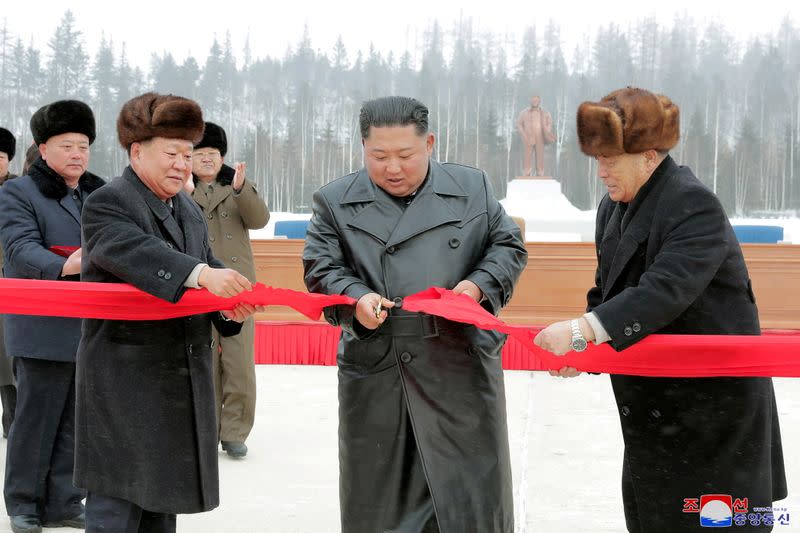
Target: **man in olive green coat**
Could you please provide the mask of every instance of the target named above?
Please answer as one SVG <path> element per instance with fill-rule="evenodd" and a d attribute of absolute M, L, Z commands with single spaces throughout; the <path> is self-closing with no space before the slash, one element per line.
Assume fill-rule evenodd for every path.
<path fill-rule="evenodd" d="M 202 209 L 208 225 L 210 244 L 213 252 L 226 266 L 239 272 L 252 282 L 256 281 L 255 268 L 248 230 L 263 228 L 269 220 L 269 211 L 264 201 L 258 194 L 254 183 L 245 178 L 245 163 L 236 163 L 233 168 L 224 164 L 227 147 L 226 133 L 220 126 L 206 121 L 203 140 L 195 146 L 193 157 L 194 189 L 192 196 Z M 250 318 L 244 323 L 239 336 L 221 338 L 214 330 L 214 363 L 214 371 L 220 439 L 224 450 L 232 457 L 244 457 L 248 451 L 245 442 L 253 426 L 256 398 L 255 368 L 253 348 L 254 336 L 254 320 Z"/>

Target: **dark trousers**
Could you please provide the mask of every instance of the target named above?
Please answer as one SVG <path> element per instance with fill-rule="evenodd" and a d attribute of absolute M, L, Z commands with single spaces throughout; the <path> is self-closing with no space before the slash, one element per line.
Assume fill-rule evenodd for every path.
<path fill-rule="evenodd" d="M 96 493 L 90 491 L 87 496 L 86 505 L 86 533 L 176 533 L 176 515 L 152 512 L 148 511 L 129 501 Z"/>
<path fill-rule="evenodd" d="M 74 517 L 83 511 L 82 503 L 83 491 L 73 486 L 75 413 L 75 363 L 14 357 L 14 370 L 18 387 L 16 415 L 8 437 L 4 491 L 6 507 L 9 515 L 36 515 L 44 521 L 56 521 Z"/>

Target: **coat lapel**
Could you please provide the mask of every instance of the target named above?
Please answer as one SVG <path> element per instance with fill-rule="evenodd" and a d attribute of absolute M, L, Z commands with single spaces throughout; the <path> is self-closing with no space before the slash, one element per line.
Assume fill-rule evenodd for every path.
<path fill-rule="evenodd" d="M 206 226 L 205 221 L 200 214 L 194 205 L 194 201 L 185 193 L 182 191 L 173 197 L 173 202 L 176 207 L 176 211 L 180 213 L 180 223 L 181 232 L 185 240 L 184 252 L 188 255 L 198 258 L 205 258 L 205 242 L 201 235 L 197 230 Z"/>
<path fill-rule="evenodd" d="M 209 196 L 208 201 L 208 205 L 205 209 L 212 211 L 230 195 L 233 193 L 232 187 L 226 187 L 219 183 L 215 181 L 213 184 L 213 193 Z"/>
<path fill-rule="evenodd" d="M 610 252 L 613 245 L 613 235 L 620 235 L 620 229 L 624 225 L 619 241 L 613 254 L 610 266 L 604 281 L 603 292 L 604 299 L 608 296 L 609 292 L 642 243 L 646 240 L 650 232 L 661 189 L 666 181 L 665 176 L 671 173 L 676 166 L 672 159 L 668 156 L 651 177 L 628 208 L 628 212 L 625 217 L 621 217 L 618 205 L 606 229 L 601 246 L 601 257 L 607 245 Z M 629 217 L 629 221 L 622 220 Z"/>
<path fill-rule="evenodd" d="M 355 178 L 339 202 L 344 205 L 351 204 L 368 203 L 349 221 L 348 226 L 361 230 L 373 236 L 385 244 L 388 240 L 395 226 L 398 219 L 402 214 L 402 209 L 396 205 L 385 193 L 372 183 L 363 167 L 357 174 Z"/>
<path fill-rule="evenodd" d="M 132 182 L 135 187 L 143 197 L 147 205 L 179 250 L 184 251 L 185 245 L 183 232 L 175 219 L 166 203 L 157 198 L 153 193 L 139 178 L 130 167 L 127 167 L 124 174 L 125 178 Z"/>
<path fill-rule="evenodd" d="M 81 215 L 75 202 L 71 197 L 69 193 L 67 195 L 60 199 L 59 203 L 77 222 L 80 226 L 81 220 Z"/>
<path fill-rule="evenodd" d="M 464 198 L 468 196 L 464 190 L 458 183 L 438 162 L 431 160 L 428 180 L 419 191 L 417 196 L 405 210 L 386 244 L 396 245 L 433 228 L 446 224 L 462 221 L 467 202 L 462 201 L 452 202 L 453 198 Z"/>

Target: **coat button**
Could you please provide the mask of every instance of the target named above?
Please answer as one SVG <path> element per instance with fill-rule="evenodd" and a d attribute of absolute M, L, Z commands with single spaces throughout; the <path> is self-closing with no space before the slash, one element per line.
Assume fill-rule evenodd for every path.
<path fill-rule="evenodd" d="M 660 418 L 661 416 L 661 414 L 659 410 L 657 409 L 653 409 L 650 414 L 654 418 Z"/>
<path fill-rule="evenodd" d="M 193 353 L 193 346 L 191 345 L 189 345 L 187 349 L 188 353 L 191 354 Z"/>
<path fill-rule="evenodd" d="M 454 249 L 459 247 L 461 243 L 461 241 L 457 238 L 451 238 L 448 243 L 450 247 Z"/>
<path fill-rule="evenodd" d="M 226 233 L 226 239 L 230 240 L 231 238 L 232 240 L 232 236 L 229 232 L 227 235 Z"/>
<path fill-rule="evenodd" d="M 158 277 L 164 277 L 165 273 L 166 272 L 162 269 L 157 272 Z"/>
<path fill-rule="evenodd" d="M 214 242 L 215 241 L 215 237 L 214 236 L 210 236 L 209 239 L 210 242 Z"/>
<path fill-rule="evenodd" d="M 223 211 L 222 213 L 221 211 L 221 216 L 222 218 L 226 218 L 228 217 L 228 213 Z"/>
<path fill-rule="evenodd" d="M 167 244 L 168 248 L 173 249 L 174 247 L 174 245 L 170 242 L 165 243 Z"/>
<path fill-rule="evenodd" d="M 630 413 L 630 410 L 628 406 L 623 405 L 620 410 L 622 415 L 627 417 Z"/>
<path fill-rule="evenodd" d="M 231 261 L 235 263 L 238 262 L 238 258 L 235 256 L 231 258 Z"/>
<path fill-rule="evenodd" d="M 633 332 L 638 333 L 640 332 L 642 328 L 640 323 L 639 322 L 635 322 L 632 324 L 632 328 Z"/>
<path fill-rule="evenodd" d="M 386 248 L 386 252 L 389 254 L 393 254 L 394 253 L 396 249 L 395 246 L 388 246 L 390 247 Z"/>
<path fill-rule="evenodd" d="M 166 280 L 170 280 L 172 276 L 171 273 L 168 272 L 164 274 L 164 279 Z"/>
<path fill-rule="evenodd" d="M 211 213 L 210 212 L 207 216 L 208 219 L 213 219 L 213 214 Z"/>
<path fill-rule="evenodd" d="M 396 297 L 392 300 L 395 305 L 396 308 L 400 308 L 402 305 L 402 301 L 404 300 L 400 297 Z"/>
<path fill-rule="evenodd" d="M 412 360 L 412 355 L 408 352 L 403 352 L 400 357 L 400 359 L 403 363 L 407 364 L 408 363 Z"/>
<path fill-rule="evenodd" d="M 626 326 L 623 331 L 624 335 L 627 336 L 631 336 L 633 332 L 632 328 L 630 326 Z"/>

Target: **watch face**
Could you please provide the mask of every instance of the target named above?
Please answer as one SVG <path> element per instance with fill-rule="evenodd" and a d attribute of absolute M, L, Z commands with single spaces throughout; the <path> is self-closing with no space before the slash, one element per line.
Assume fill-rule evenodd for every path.
<path fill-rule="evenodd" d="M 587 343 L 585 339 L 579 338 L 577 338 L 572 340 L 572 349 L 577 352 L 581 352 L 585 350 L 587 347 Z"/>

